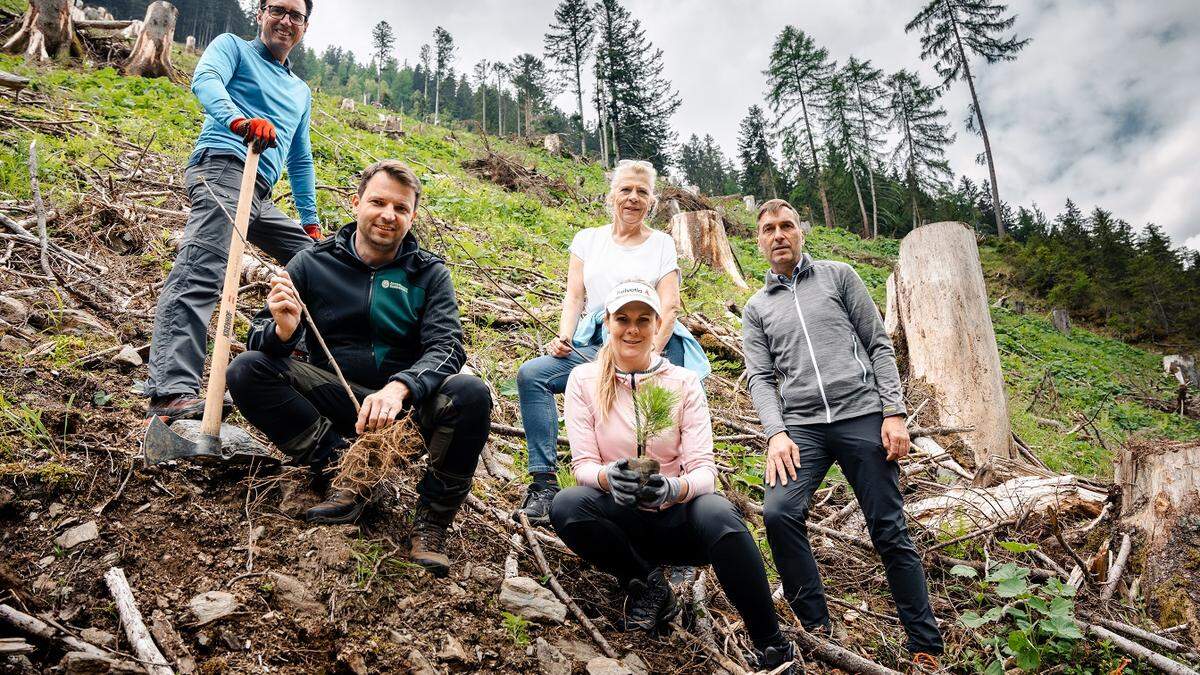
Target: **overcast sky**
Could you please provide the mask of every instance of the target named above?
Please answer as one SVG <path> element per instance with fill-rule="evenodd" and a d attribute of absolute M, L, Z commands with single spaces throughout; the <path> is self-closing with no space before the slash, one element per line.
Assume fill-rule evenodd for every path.
<path fill-rule="evenodd" d="M 995 154 L 1001 198 L 1014 205 L 1037 204 L 1052 217 L 1069 195 L 1086 211 L 1099 204 L 1140 228 L 1149 221 L 1161 225 L 1176 243 L 1200 249 L 1200 5 L 1196 0 L 1011 0 L 1010 9 L 1019 15 L 1014 31 L 1033 40 L 1016 61 L 992 66 L 972 63 Z M 890 72 L 900 68 L 916 69 L 930 83 L 935 76 L 931 65 L 920 61 L 918 36 L 902 29 L 923 2 L 868 0 L 833 2 L 810 0 L 625 0 L 655 46 L 664 50 L 665 74 L 679 91 L 684 103 L 672 120 L 682 142 L 691 134 L 712 134 L 730 157 L 735 151 L 738 124 L 750 105 L 763 103 L 764 78 L 771 42 L 783 25 L 791 24 L 809 33 L 840 62 L 855 54 Z M 439 24 L 456 39 L 456 70 L 467 71 L 480 59 L 506 60 L 527 51 L 538 55 L 557 0 L 440 0 L 436 2 L 370 2 L 363 0 L 317 0 L 306 43 L 319 51 L 332 43 L 354 50 L 361 60 L 369 59 L 369 28 L 384 18 L 397 32 L 397 58 L 411 62 Z M 964 128 L 970 95 L 961 82 L 942 99 L 958 136 L 949 154 L 953 170 L 979 181 L 986 177 L 986 167 L 974 164 L 983 142 Z M 557 105 L 571 112 L 573 98 L 563 95 Z"/>

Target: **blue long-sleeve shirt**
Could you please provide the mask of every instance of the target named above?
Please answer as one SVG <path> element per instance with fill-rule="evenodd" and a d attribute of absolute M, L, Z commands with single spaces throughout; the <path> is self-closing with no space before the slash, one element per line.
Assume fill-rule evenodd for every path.
<path fill-rule="evenodd" d="M 304 81 L 292 73 L 288 65 L 279 63 L 261 40 L 247 41 L 229 33 L 219 36 L 208 45 L 196 67 L 191 88 L 205 111 L 205 120 L 191 159 L 196 162 L 201 151 L 206 149 L 235 153 L 244 160 L 247 150 L 243 140 L 228 128 L 235 118 L 263 118 L 272 122 L 277 132 L 277 146 L 266 150 L 260 157 L 259 174 L 273 186 L 279 179 L 283 168 L 286 164 L 294 200 L 303 224 L 319 224 L 315 195 L 315 175 L 309 130 L 312 99 L 311 91 Z"/>

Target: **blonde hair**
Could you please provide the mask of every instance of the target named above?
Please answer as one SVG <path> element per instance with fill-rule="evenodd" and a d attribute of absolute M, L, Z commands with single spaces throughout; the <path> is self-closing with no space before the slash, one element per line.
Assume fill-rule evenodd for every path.
<path fill-rule="evenodd" d="M 622 178 L 629 174 L 634 174 L 643 177 L 647 181 L 652 202 L 647 218 L 652 218 L 656 212 L 658 205 L 658 198 L 655 188 L 658 173 L 652 163 L 644 160 L 631 160 L 627 159 L 618 161 L 611 174 L 609 190 L 605 200 L 606 208 L 610 216 L 614 216 L 615 194 L 618 183 Z"/>
<path fill-rule="evenodd" d="M 612 340 L 608 339 L 601 347 L 596 358 L 600 371 L 596 386 L 596 396 L 599 416 L 602 421 L 606 420 L 609 413 L 615 405 L 618 374 L 617 373 L 615 352 L 612 346 Z M 606 311 L 605 318 L 606 324 L 610 315 Z M 656 319 L 661 322 L 661 317 L 655 312 Z"/>

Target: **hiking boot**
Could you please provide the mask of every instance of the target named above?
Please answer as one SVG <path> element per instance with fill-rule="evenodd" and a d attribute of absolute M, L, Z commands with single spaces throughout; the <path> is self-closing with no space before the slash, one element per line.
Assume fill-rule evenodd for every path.
<path fill-rule="evenodd" d="M 645 579 L 635 579 L 629 582 L 629 608 L 625 623 L 626 630 L 640 629 L 653 633 L 662 625 L 672 620 L 680 612 L 680 606 L 673 590 L 660 567 L 656 567 Z"/>
<path fill-rule="evenodd" d="M 450 562 L 448 557 L 445 553 L 445 546 L 448 527 L 434 522 L 428 509 L 418 504 L 414 518 L 413 530 L 410 539 L 410 546 L 409 557 L 416 563 L 420 565 L 436 577 L 444 577 L 448 575 Z"/>
<path fill-rule="evenodd" d="M 941 672 L 941 667 L 940 662 L 937 656 L 928 652 L 917 652 L 913 654 L 912 660 L 913 670 L 916 672 Z"/>
<path fill-rule="evenodd" d="M 788 668 L 780 672 L 781 675 L 800 675 L 802 671 L 796 656 L 796 651 L 794 643 L 781 637 L 776 643 L 768 646 L 760 652 L 756 650 L 755 654 L 758 670 L 762 671 L 773 672 L 785 663 L 792 662 Z"/>
<path fill-rule="evenodd" d="M 177 420 L 192 419 L 198 420 L 202 418 L 206 400 L 195 395 L 181 394 L 170 395 L 152 398 L 147 409 L 146 419 L 153 417 L 160 417 L 168 426 Z M 226 392 L 222 405 L 222 420 L 232 413 L 234 404 L 230 395 Z"/>
<path fill-rule="evenodd" d="M 549 525 L 549 517 L 551 504 L 559 489 L 558 485 L 549 485 L 534 483 L 529 486 L 522 507 L 513 515 L 513 519 L 519 522 L 519 514 L 523 513 L 532 525 Z"/>
<path fill-rule="evenodd" d="M 352 523 L 358 520 L 369 501 L 369 497 L 357 490 L 334 488 L 323 502 L 305 511 L 305 520 L 310 523 L 331 525 Z"/>

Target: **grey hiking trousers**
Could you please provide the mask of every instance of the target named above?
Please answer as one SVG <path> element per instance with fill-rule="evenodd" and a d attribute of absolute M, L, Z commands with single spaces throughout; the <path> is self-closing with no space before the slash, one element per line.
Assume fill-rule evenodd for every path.
<path fill-rule="evenodd" d="M 244 163 L 237 155 L 203 151 L 185 173 L 185 182 L 192 205 L 185 229 L 183 242 L 157 303 L 145 393 L 152 398 L 175 394 L 197 394 L 200 389 L 207 344 L 207 328 L 223 284 L 230 240 Z M 247 239 L 284 265 L 296 254 L 314 243 L 299 224 L 281 212 L 270 199 L 271 186 L 260 176 L 256 182 Z"/>

